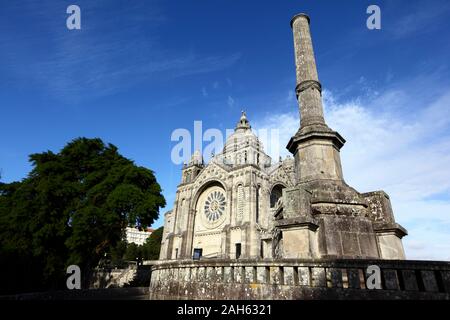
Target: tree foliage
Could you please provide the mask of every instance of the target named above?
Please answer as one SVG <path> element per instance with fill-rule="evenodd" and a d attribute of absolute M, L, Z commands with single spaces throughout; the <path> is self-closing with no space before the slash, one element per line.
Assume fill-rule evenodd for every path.
<path fill-rule="evenodd" d="M 161 227 L 152 232 L 152 233 L 149 238 L 148 237 L 146 241 L 142 247 L 142 257 L 146 260 L 158 260 L 159 258 L 161 244 L 163 233 L 163 227 Z"/>
<path fill-rule="evenodd" d="M 138 245 L 134 243 L 128 243 L 124 240 L 119 242 L 112 250 L 108 260 L 108 264 L 113 267 L 120 267 L 124 265 L 129 262 L 140 262 L 143 260 L 158 260 L 159 256 L 163 232 L 163 227 L 160 227 L 152 232 L 143 245 Z"/>
<path fill-rule="evenodd" d="M 21 181 L 7 184 L 0 184 L 0 257 L 2 270 L 13 271 L 14 277 L 10 278 L 9 286 L 21 290 L 31 290 L 61 287 L 65 285 L 66 267 L 71 264 L 78 264 L 83 272 L 92 269 L 105 254 L 115 248 L 123 237 L 124 230 L 127 225 L 149 226 L 158 218 L 160 208 L 165 207 L 165 200 L 161 193 L 161 189 L 152 171 L 135 165 L 132 161 L 120 155 L 117 148 L 111 144 L 106 145 L 99 139 L 78 138 L 70 142 L 58 154 L 50 151 L 29 155 L 33 168 L 27 177 Z"/>

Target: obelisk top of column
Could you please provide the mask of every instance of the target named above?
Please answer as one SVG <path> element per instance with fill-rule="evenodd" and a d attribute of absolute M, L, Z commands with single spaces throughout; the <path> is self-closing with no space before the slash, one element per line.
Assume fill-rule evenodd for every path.
<path fill-rule="evenodd" d="M 290 22 L 291 28 L 293 27 L 293 24 L 296 19 L 300 17 L 303 17 L 307 19 L 308 23 L 310 23 L 310 18 L 307 14 L 303 13 L 299 13 L 299 14 L 294 15 Z"/>

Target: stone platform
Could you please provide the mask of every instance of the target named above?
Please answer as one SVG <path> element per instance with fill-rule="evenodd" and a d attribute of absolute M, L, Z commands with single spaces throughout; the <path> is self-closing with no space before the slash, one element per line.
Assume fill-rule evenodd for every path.
<path fill-rule="evenodd" d="M 154 261 L 150 285 L 150 299 L 193 299 L 206 300 L 210 299 L 253 300 L 270 299 L 279 300 L 304 299 L 367 300 L 422 299 L 450 300 L 450 262 L 394 260 L 365 260 L 359 259 L 339 260 L 331 259 L 311 260 L 284 260 L 214 260 Z M 381 271 L 381 289 L 366 289 L 366 269 L 372 265 L 377 265 Z"/>

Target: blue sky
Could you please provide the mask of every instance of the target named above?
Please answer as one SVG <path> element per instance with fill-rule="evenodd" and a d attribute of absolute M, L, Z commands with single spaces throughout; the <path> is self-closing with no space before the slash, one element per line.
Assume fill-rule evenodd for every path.
<path fill-rule="evenodd" d="M 306 12 L 311 16 L 311 26 L 320 80 L 324 88 L 326 120 L 332 128 L 338 131 L 348 140 L 341 153 L 346 181 L 362 192 L 382 189 L 390 194 L 397 220 L 411 232 L 405 241 L 407 258 L 450 260 L 450 35 L 450 3 L 444 0 L 426 1 L 299 1 L 220 1 L 212 0 L 168 1 L 126 1 L 44 0 L 40 1 L 3 1 L 0 10 L 0 126 L 3 138 L 0 144 L 0 166 L 3 182 L 23 179 L 31 168 L 27 158 L 30 153 L 61 149 L 68 141 L 79 136 L 98 137 L 117 146 L 123 155 L 155 171 L 170 208 L 180 179 L 180 167 L 171 163 L 171 133 L 178 128 L 193 130 L 194 120 L 203 120 L 203 128 L 233 128 L 242 109 L 246 110 L 251 123 L 257 128 L 279 128 L 282 147 L 298 127 L 298 112 L 294 94 L 295 76 L 292 34 L 288 22 L 295 13 Z M 366 8 L 371 4 L 380 5 L 382 15 L 382 30 L 369 31 L 366 27 Z M 80 6 L 82 15 L 81 30 L 66 29 L 66 9 L 71 3 Z"/>

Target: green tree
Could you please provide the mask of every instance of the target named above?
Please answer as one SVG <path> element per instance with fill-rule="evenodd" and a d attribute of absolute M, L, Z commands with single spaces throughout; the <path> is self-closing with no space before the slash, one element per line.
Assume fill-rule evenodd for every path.
<path fill-rule="evenodd" d="M 158 260 L 159 258 L 161 244 L 163 232 L 163 227 L 161 227 L 155 230 L 154 230 L 150 236 L 146 241 L 142 247 L 142 256 L 144 260 Z"/>
<path fill-rule="evenodd" d="M 8 259 L 1 267 L 12 268 L 17 264 L 27 261 L 33 275 L 37 274 L 37 282 L 24 281 L 28 285 L 33 287 L 19 289 L 53 288 L 65 286 L 66 267 L 71 264 L 79 265 L 84 275 L 97 265 L 98 261 L 123 238 L 125 227 L 130 224 L 136 224 L 142 227 L 150 226 L 158 217 L 160 208 L 165 207 L 165 201 L 161 193 L 161 189 L 152 171 L 135 165 L 132 161 L 119 154 L 117 147 L 111 144 L 106 145 L 99 139 L 78 138 L 70 142 L 57 154 L 50 151 L 29 155 L 33 167 L 27 178 L 19 182 L 0 184 L 0 260 Z M 25 267 L 18 267 L 10 285 L 17 289 L 16 278 L 27 276 L 21 273 Z"/>
<path fill-rule="evenodd" d="M 127 261 L 133 261 L 135 262 L 141 258 L 141 253 L 140 246 L 134 243 L 129 243 L 127 246 L 126 251 L 124 256 L 124 260 Z"/>
<path fill-rule="evenodd" d="M 119 241 L 116 245 L 116 246 L 111 249 L 110 258 L 111 264 L 114 266 L 120 266 L 123 264 L 124 260 L 124 256 L 126 252 L 127 246 L 127 242 L 125 241 Z"/>

